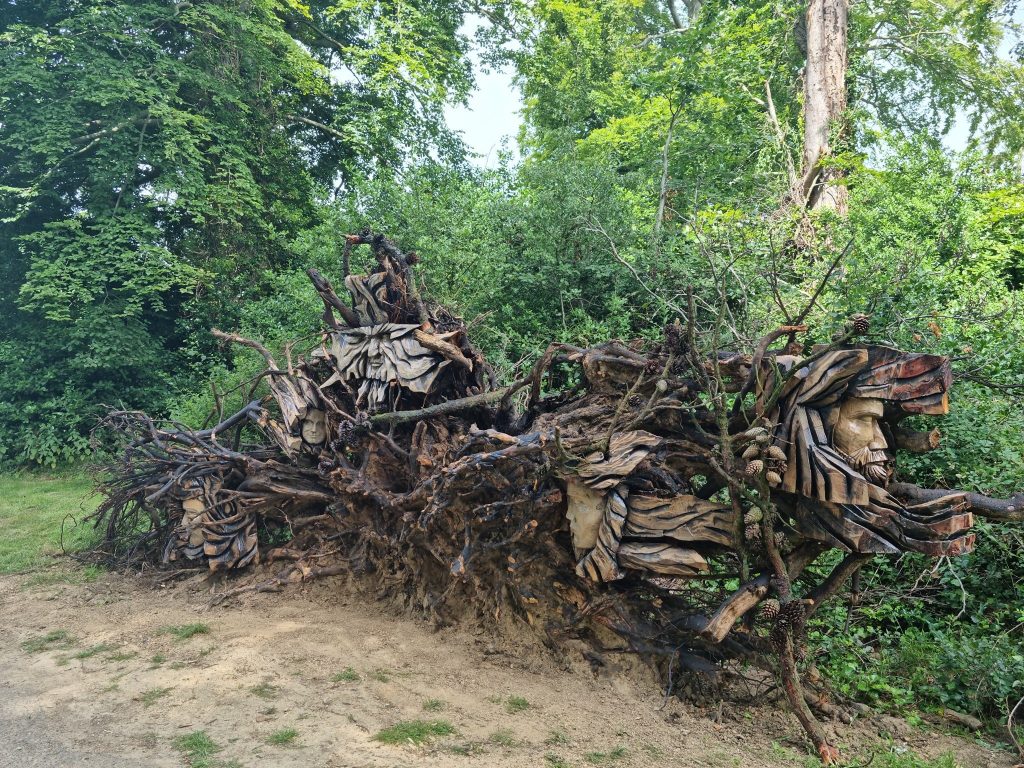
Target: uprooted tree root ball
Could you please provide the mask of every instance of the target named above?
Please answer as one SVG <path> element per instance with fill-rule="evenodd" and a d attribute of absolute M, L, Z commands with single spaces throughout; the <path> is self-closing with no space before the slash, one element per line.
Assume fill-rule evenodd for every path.
<path fill-rule="evenodd" d="M 899 422 L 910 414 L 945 414 L 951 377 L 949 359 L 853 342 L 870 328 L 861 315 L 835 343 L 800 354 L 801 318 L 765 336 L 751 354 L 701 350 L 692 295 L 687 316 L 667 327 L 661 342 L 609 342 L 589 348 L 554 343 L 521 379 L 500 388 L 461 320 L 420 296 L 411 264 L 416 260 L 381 235 L 349 235 L 343 265 L 346 300 L 314 269 L 308 273 L 325 306 L 322 343 L 310 356 L 281 364 L 259 342 L 214 330 L 224 341 L 249 346 L 264 356 L 269 394 L 203 430 L 157 421 L 140 412 L 113 412 L 102 424 L 122 445 L 102 484 L 105 500 L 93 518 L 106 532 L 102 555 L 113 561 L 149 560 L 229 572 L 257 563 L 287 563 L 274 576 L 222 591 L 218 599 L 330 574 L 363 574 L 382 592 L 440 623 L 519 616 L 553 646 L 583 642 L 592 652 L 631 651 L 650 659 L 674 682 L 741 656 L 767 665 L 776 656 L 788 700 L 826 763 L 837 758 L 808 707 L 798 669 L 806 653 L 806 619 L 876 553 L 956 555 L 973 547 L 973 513 L 1016 520 L 1021 503 L 894 483 L 893 446 L 935 447 L 938 438 L 906 431 Z M 794 582 L 831 547 L 850 553 L 820 583 Z M 369 275 L 349 275 L 349 251 L 368 244 L 378 265 Z"/>

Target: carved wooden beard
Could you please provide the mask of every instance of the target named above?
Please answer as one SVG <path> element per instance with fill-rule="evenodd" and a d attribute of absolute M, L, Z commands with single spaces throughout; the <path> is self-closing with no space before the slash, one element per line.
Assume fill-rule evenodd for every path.
<path fill-rule="evenodd" d="M 857 451 L 852 455 L 843 454 L 852 467 L 863 475 L 868 481 L 880 486 L 886 487 L 893 472 L 892 467 L 893 462 L 888 452 L 883 450 L 874 450 L 866 447 Z"/>

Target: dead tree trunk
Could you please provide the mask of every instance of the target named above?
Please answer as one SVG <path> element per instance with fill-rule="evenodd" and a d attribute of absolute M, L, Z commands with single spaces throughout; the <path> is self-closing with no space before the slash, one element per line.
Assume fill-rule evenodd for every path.
<path fill-rule="evenodd" d="M 807 49 L 804 83 L 804 147 L 803 151 L 802 196 L 810 210 L 823 209 L 832 210 L 841 215 L 846 214 L 848 195 L 845 186 L 836 182 L 841 174 L 826 165 L 836 147 L 836 139 L 844 134 L 845 113 L 847 105 L 846 77 L 848 65 L 848 0 L 809 0 L 806 17 Z"/>

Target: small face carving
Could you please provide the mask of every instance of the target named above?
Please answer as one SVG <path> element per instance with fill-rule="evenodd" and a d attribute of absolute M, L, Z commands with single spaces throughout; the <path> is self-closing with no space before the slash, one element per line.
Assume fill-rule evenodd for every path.
<path fill-rule="evenodd" d="M 845 400 L 841 405 L 833 433 L 833 442 L 836 449 L 845 455 L 856 470 L 862 473 L 867 480 L 879 485 L 885 485 L 891 474 L 890 468 L 891 458 L 887 451 L 889 447 L 880 427 L 880 420 L 884 411 L 883 400 L 857 397 Z"/>

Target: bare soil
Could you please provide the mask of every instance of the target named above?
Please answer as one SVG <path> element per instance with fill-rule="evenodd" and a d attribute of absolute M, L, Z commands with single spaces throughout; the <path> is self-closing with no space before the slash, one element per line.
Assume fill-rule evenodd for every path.
<path fill-rule="evenodd" d="M 33 585 L 27 576 L 0 576 L 0 766 L 23 768 L 181 766 L 189 763 L 173 742 L 183 735 L 204 730 L 220 747 L 209 766 L 308 766 L 330 768 L 373 766 L 681 766 L 757 768 L 804 765 L 808 754 L 798 724 L 781 706 L 698 708 L 661 696 L 656 681 L 607 666 L 594 672 L 582 659 L 561 658 L 525 643 L 500 640 L 479 630 L 452 628 L 439 631 L 355 594 L 341 582 L 330 580 L 210 606 L 210 583 L 202 576 L 161 586 L 151 580 L 107 574 L 94 583 Z M 963 768 L 1009 768 L 1013 757 L 968 739 L 914 728 L 894 718 L 873 715 L 851 725 L 827 724 L 848 757 L 866 757 L 874 747 L 912 749 L 926 758 L 952 752 Z M 408 720 L 445 720 L 457 731 L 421 746 L 382 744 L 373 737 L 383 729 Z M 205 623 L 210 631 L 179 640 L 166 627 Z M 268 744 L 270 734 L 290 728 L 299 734 L 287 745 Z M 40 640 L 63 630 L 73 639 L 62 639 Z M 349 667 L 359 679 L 337 679 Z"/>

